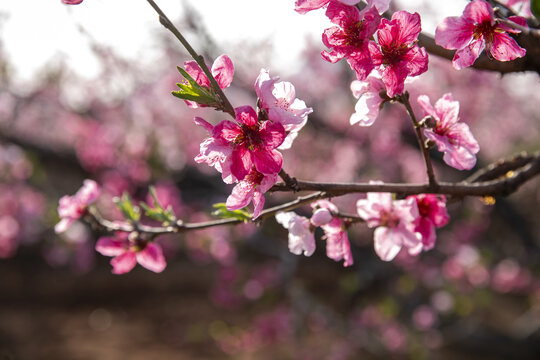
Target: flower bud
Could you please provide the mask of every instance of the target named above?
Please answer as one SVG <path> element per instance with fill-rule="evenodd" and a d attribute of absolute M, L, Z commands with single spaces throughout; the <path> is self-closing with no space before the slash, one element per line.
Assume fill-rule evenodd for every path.
<path fill-rule="evenodd" d="M 316 226 L 320 226 L 325 225 L 332 221 L 333 217 L 332 213 L 327 209 L 323 208 L 321 208 L 316 210 L 310 220 L 313 225 Z"/>

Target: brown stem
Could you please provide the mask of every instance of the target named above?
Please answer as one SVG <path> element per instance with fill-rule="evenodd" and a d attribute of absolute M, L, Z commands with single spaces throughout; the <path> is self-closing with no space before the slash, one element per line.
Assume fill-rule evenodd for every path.
<path fill-rule="evenodd" d="M 409 93 L 405 91 L 402 95 L 398 96 L 399 101 L 404 105 L 413 124 L 417 139 L 423 155 L 426 167 L 427 174 L 431 192 L 435 191 L 438 186 L 435 177 L 432 164 L 429 155 L 429 151 L 424 138 L 422 131 L 421 126 L 417 120 L 410 103 L 409 98 Z"/>

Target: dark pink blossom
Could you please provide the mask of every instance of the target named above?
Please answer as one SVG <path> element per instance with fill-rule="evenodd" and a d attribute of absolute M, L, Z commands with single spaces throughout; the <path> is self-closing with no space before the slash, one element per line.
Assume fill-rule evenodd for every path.
<path fill-rule="evenodd" d="M 257 218 L 262 210 L 265 202 L 264 193 L 268 191 L 277 181 L 278 177 L 277 174 L 266 175 L 261 173 L 254 168 L 250 172 L 243 180 L 239 181 L 232 191 L 231 195 L 227 198 L 226 205 L 229 210 L 237 210 L 247 206 L 252 200 L 254 205 L 253 219 Z"/>
<path fill-rule="evenodd" d="M 231 153 L 224 162 L 230 162 L 230 170 L 233 176 L 238 180 L 244 179 L 254 166 L 260 173 L 268 175 L 280 173 L 282 165 L 282 155 L 275 149 L 283 143 L 285 136 L 285 131 L 282 124 L 269 121 L 265 121 L 259 122 L 255 111 L 249 106 L 242 106 L 235 109 L 236 115 L 236 122 L 226 120 L 222 121 L 213 128 L 212 135 L 215 145 L 226 144 L 231 148 Z"/>
<path fill-rule="evenodd" d="M 467 124 L 459 122 L 458 114 L 459 110 L 459 102 L 454 101 L 451 94 L 447 93 L 435 103 L 435 108 L 430 103 L 430 98 L 426 95 L 419 95 L 418 102 L 426 114 L 430 116 L 435 122 L 435 127 L 423 129 L 424 135 L 430 140 L 434 141 L 437 145 L 439 151 L 444 152 L 444 161 L 449 165 L 459 170 L 470 169 L 476 164 L 476 154 L 480 149 L 478 143 L 472 134 Z"/>
<path fill-rule="evenodd" d="M 300 216 L 293 212 L 279 212 L 275 217 L 278 223 L 280 223 L 285 228 L 289 230 L 288 239 L 288 246 L 290 252 L 296 255 L 304 254 L 306 256 L 311 256 L 315 250 L 315 241 L 313 233 L 311 230 L 310 221 L 306 217 Z"/>
<path fill-rule="evenodd" d="M 375 251 L 380 258 L 385 261 L 391 261 L 398 254 L 402 247 L 406 247 L 410 253 L 417 253 L 418 246 L 421 242 L 420 238 L 414 233 L 414 222 L 418 215 L 418 208 L 414 199 L 398 200 L 392 200 L 392 193 L 367 193 L 367 199 L 358 199 L 357 206 L 357 211 L 360 217 L 364 219 L 369 227 L 376 227 L 374 234 L 374 243 Z"/>
<path fill-rule="evenodd" d="M 65 232 L 70 225 L 85 214 L 88 206 L 96 200 L 100 193 L 100 187 L 94 180 L 85 180 L 83 186 L 79 189 L 75 195 L 71 196 L 65 195 L 59 200 L 58 213 L 61 219 L 55 226 L 55 233 Z"/>
<path fill-rule="evenodd" d="M 520 47 L 513 38 L 505 32 L 518 33 L 521 31 L 512 28 L 505 24 L 497 21 L 494 14 L 493 9 L 487 1 L 481 0 L 475 0 L 466 5 L 462 17 L 448 17 L 437 27 L 435 35 L 435 40 L 438 45 L 448 49 L 457 49 L 453 59 L 453 66 L 458 70 L 472 65 L 479 56 L 482 51 L 486 48 L 487 53 L 497 60 L 502 61 L 509 61 L 525 55 L 526 50 Z M 508 19 L 520 25 L 527 26 L 526 22 L 524 18 L 514 16 Z"/>
<path fill-rule="evenodd" d="M 76 5 L 82 3 L 83 0 L 62 0 L 62 3 L 70 5 Z"/>
<path fill-rule="evenodd" d="M 161 246 L 152 242 L 133 241 L 129 240 L 127 234 L 122 234 L 115 237 L 101 237 L 96 244 L 96 251 L 105 256 L 112 256 L 111 264 L 113 267 L 112 273 L 117 274 L 122 274 L 127 273 L 133 269 L 137 262 L 142 266 L 151 271 L 158 273 L 162 272 L 166 266 L 166 262 L 162 252 Z"/>
<path fill-rule="evenodd" d="M 306 106 L 305 102 L 296 97 L 295 89 L 291 82 L 280 81 L 279 77 L 270 77 L 268 70 L 261 69 L 260 73 L 255 82 L 255 90 L 259 99 L 260 107 L 266 111 L 269 120 L 276 122 L 281 123 L 288 134 L 284 141 L 278 148 L 284 150 L 290 148 L 294 139 L 307 121 L 308 115 L 313 112 L 312 108 Z"/>
<path fill-rule="evenodd" d="M 424 48 L 419 48 L 416 44 L 418 36 L 421 30 L 420 14 L 416 13 L 412 14 L 405 11 L 394 12 L 391 20 L 382 19 L 376 34 L 378 44 L 374 42 L 369 42 L 369 47 L 371 54 L 373 65 L 378 68 L 381 74 L 382 80 L 386 86 L 388 96 L 393 97 L 403 92 L 405 79 L 411 76 L 417 76 L 427 71 L 428 65 L 428 56 Z"/>
<path fill-rule="evenodd" d="M 449 216 L 446 210 L 446 199 L 433 194 L 420 194 L 408 197 L 415 199 L 418 209 L 419 215 L 415 221 L 415 226 L 414 230 L 421 235 L 422 241 L 419 247 L 418 252 L 432 249 L 435 243 L 436 236 L 435 229 L 446 225 L 449 221 Z"/>
<path fill-rule="evenodd" d="M 325 46 L 332 49 L 330 52 L 326 51 L 322 51 L 321 55 L 326 60 L 334 64 L 345 57 L 351 67 L 356 73 L 357 79 L 364 80 L 373 68 L 372 62 L 368 45 L 370 39 L 377 30 L 381 17 L 375 7 L 367 8 L 360 12 L 356 7 L 348 6 L 338 2 L 331 2 L 328 6 L 326 14 L 334 24 L 339 25 L 327 29 L 323 32 L 322 39 Z"/>
<path fill-rule="evenodd" d="M 226 55 L 223 54 L 216 58 L 211 68 L 211 72 L 221 89 L 228 87 L 232 83 L 234 72 L 234 66 L 231 59 Z M 196 62 L 192 60 L 190 61 L 184 62 L 184 68 L 189 75 L 200 85 L 207 88 L 211 91 L 211 85 L 209 79 Z M 192 108 L 206 107 L 206 105 L 196 103 L 196 102 L 185 100 L 187 105 Z"/>

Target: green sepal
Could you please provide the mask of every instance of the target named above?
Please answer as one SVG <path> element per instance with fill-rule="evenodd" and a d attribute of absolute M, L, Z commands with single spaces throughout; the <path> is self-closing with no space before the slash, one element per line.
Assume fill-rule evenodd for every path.
<path fill-rule="evenodd" d="M 176 222 L 176 217 L 170 205 L 165 210 L 159 202 L 156 194 L 155 189 L 152 185 L 149 189 L 149 191 L 153 200 L 153 207 L 150 206 L 144 202 L 140 202 L 140 206 L 145 210 L 145 215 L 150 218 L 159 221 L 165 225 L 168 225 Z"/>
<path fill-rule="evenodd" d="M 112 200 L 121 211 L 126 219 L 135 222 L 139 221 L 140 217 L 140 209 L 138 206 L 134 205 L 131 198 L 127 192 L 124 192 L 121 198 L 116 197 Z"/>
<path fill-rule="evenodd" d="M 251 220 L 251 216 L 248 211 L 245 210 L 246 208 L 230 211 L 232 210 L 228 210 L 225 203 L 217 203 L 212 206 L 217 209 L 211 213 L 215 216 L 226 219 L 230 218 L 239 220 L 245 222 Z"/>
<path fill-rule="evenodd" d="M 218 102 L 215 96 L 211 90 L 198 84 L 185 70 L 180 67 L 177 67 L 178 70 L 187 81 L 189 83 L 179 83 L 175 84 L 180 88 L 180 90 L 171 92 L 173 95 L 184 100 L 193 101 L 203 105 L 216 105 Z"/>
<path fill-rule="evenodd" d="M 533 15 L 538 19 L 540 19 L 540 0 L 531 0 L 530 3 L 530 9 Z"/>

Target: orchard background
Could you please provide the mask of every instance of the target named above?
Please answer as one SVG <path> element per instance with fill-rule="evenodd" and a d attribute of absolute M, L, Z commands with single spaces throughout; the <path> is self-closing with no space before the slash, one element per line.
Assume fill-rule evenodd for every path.
<path fill-rule="evenodd" d="M 122 276 L 111 274 L 110 259 L 95 252 L 96 240 L 107 233 L 103 228 L 77 220 L 62 234 L 56 234 L 58 199 L 79 189 L 84 179 L 93 178 L 102 188 L 96 204 L 104 218 L 121 220 L 123 216 L 111 199 L 128 193 L 135 202 L 153 203 L 148 188 L 154 185 L 159 202 L 187 223 L 215 220 L 213 204 L 225 202 L 232 189 L 213 168 L 194 162 L 207 132 L 192 121 L 196 115 L 215 125 L 228 115 L 208 108 L 192 109 L 171 94 L 183 80 L 176 67 L 192 59 L 164 27 L 146 1 L 88 0 L 77 6 L 35 0 L 24 5 L 0 4 L 0 358 L 5 359 L 194 359 L 235 358 L 246 359 L 509 359 L 536 359 L 540 351 L 540 190 L 538 177 L 529 180 L 508 196 L 450 198 L 446 206 L 451 222 L 438 230 L 435 247 L 414 257 L 402 250 L 392 262 L 382 262 L 373 249 L 373 230 L 360 223 L 347 228 L 354 265 L 347 267 L 326 257 L 322 229 L 315 230 L 316 249 L 312 257 L 293 255 L 287 247 L 287 231 L 271 217 L 260 223 L 217 227 L 156 237 L 167 261 L 167 268 L 157 275 L 139 266 Z M 225 92 L 234 106 L 257 103 L 253 85 L 261 68 L 295 85 L 296 95 L 314 110 L 289 151 L 283 151 L 283 168 L 293 177 L 318 182 L 366 183 L 373 179 L 393 183 L 425 183 L 425 166 L 409 116 L 401 104 L 385 103 L 371 128 L 349 124 L 356 102 L 349 86 L 356 76 L 345 60 L 334 65 L 322 59 L 320 33 L 332 25 L 322 9 L 300 16 L 292 0 L 272 3 L 208 1 L 162 1 L 162 8 L 209 65 L 224 52 L 234 61 L 234 79 Z M 460 181 L 501 158 L 522 153 L 535 154 L 540 149 L 539 116 L 540 91 L 538 58 L 540 40 L 520 34 L 518 40 L 528 51 L 522 59 L 504 63 L 482 56 L 473 68 L 456 70 L 444 49 L 418 42 L 429 50 L 429 70 L 406 84 L 414 111 L 422 117 L 416 98 L 427 93 L 433 103 L 449 91 L 460 104 L 459 119 L 468 124 L 480 147 L 474 169 L 458 171 L 444 163 L 442 152 L 429 151 L 438 180 Z M 468 1 L 454 1 L 444 8 L 431 1 L 390 1 L 389 17 L 397 10 L 419 13 L 428 38 L 446 16 L 460 16 Z M 345 213 L 356 213 L 356 202 L 366 194 L 355 193 L 330 199 Z M 302 195 L 291 192 L 267 192 L 265 208 L 282 204 Z M 532 16 L 520 1 L 505 1 L 523 16 Z M 308 204 L 293 211 L 308 218 L 312 211 Z"/>

